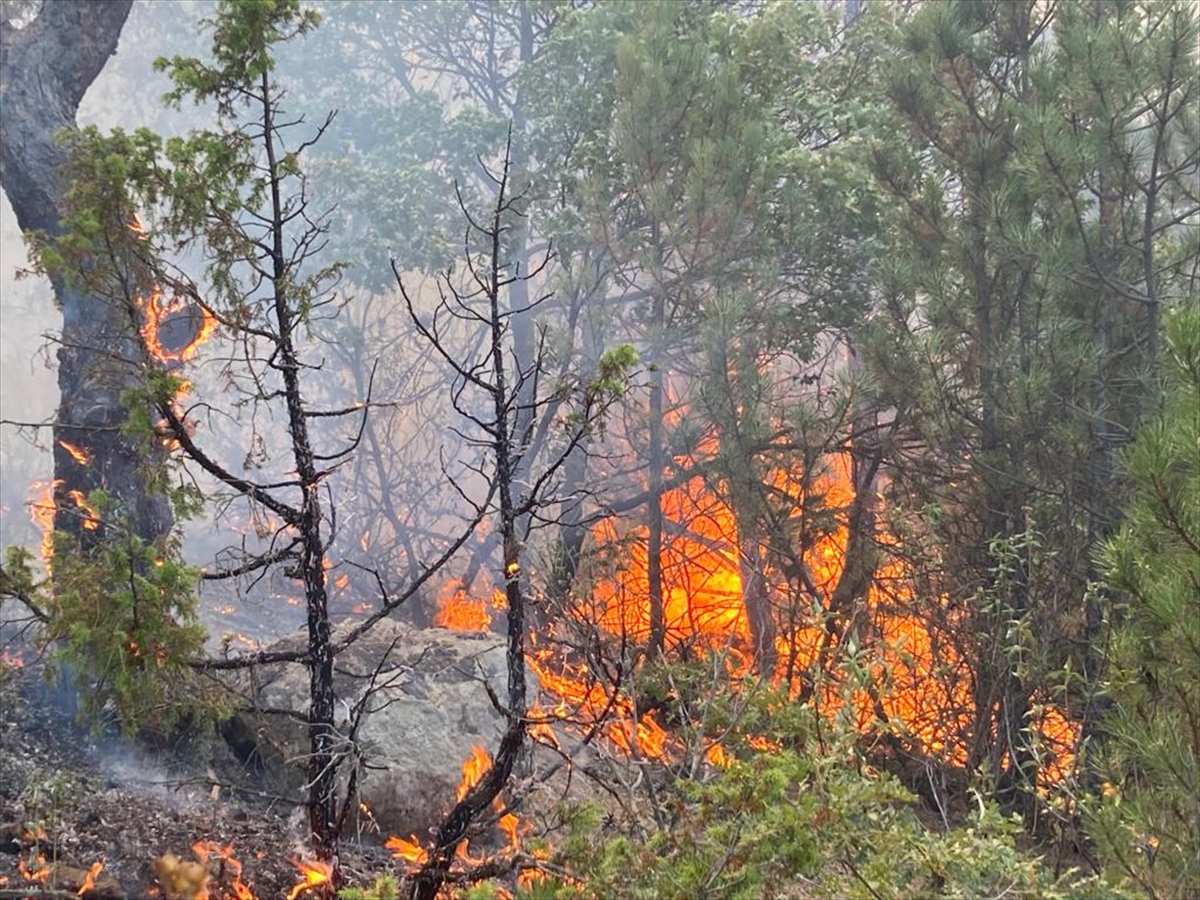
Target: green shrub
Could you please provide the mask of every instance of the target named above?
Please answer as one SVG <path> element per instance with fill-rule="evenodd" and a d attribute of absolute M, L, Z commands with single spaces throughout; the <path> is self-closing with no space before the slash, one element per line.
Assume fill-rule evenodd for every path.
<path fill-rule="evenodd" d="M 1108 695 L 1111 702 L 1095 762 L 1105 780 L 1103 794 L 1088 806 L 1088 823 L 1102 859 L 1123 879 L 1153 897 L 1200 896 L 1200 306 L 1194 304 L 1168 318 L 1163 366 L 1164 390 L 1162 412 L 1142 427 L 1125 460 L 1136 487 L 1121 532 L 1105 547 L 1103 558 L 1110 588 L 1118 594 L 1118 614 L 1108 654 Z"/>

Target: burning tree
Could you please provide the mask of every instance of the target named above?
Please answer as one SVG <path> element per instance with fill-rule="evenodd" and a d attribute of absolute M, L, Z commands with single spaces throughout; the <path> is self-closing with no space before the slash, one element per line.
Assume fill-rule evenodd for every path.
<path fill-rule="evenodd" d="M 299 164 L 303 152 L 322 135 L 323 125 L 293 139 L 303 121 L 289 120 L 281 106 L 283 92 L 271 79 L 274 45 L 306 33 L 318 19 L 295 2 L 272 4 L 222 3 L 210 24 L 214 33 L 211 64 L 190 57 L 158 61 L 175 82 L 170 101 L 214 102 L 220 127 L 164 142 L 150 132 L 104 134 L 90 128 L 68 138 L 70 184 L 62 238 L 39 246 L 40 264 L 57 278 L 100 298 L 124 317 L 123 342 L 116 348 L 141 387 L 122 396 L 129 413 L 123 432 L 141 442 L 146 460 L 156 458 L 149 448 L 165 446 L 217 484 L 279 522 L 271 548 L 211 575 L 224 578 L 281 564 L 303 583 L 309 641 L 305 652 L 289 656 L 310 667 L 308 795 L 310 831 L 319 857 L 332 865 L 332 884 L 337 882 L 337 736 L 334 729 L 333 658 L 325 566 L 332 512 L 322 495 L 326 481 L 352 451 L 356 442 L 327 453 L 315 444 L 313 421 L 366 416 L 366 402 L 337 410 L 316 409 L 305 399 L 304 382 L 315 369 L 306 340 L 316 320 L 334 308 L 338 265 L 309 271 L 326 229 L 321 216 L 313 212 Z M 191 384 L 160 366 L 172 311 L 202 309 L 202 329 L 219 327 L 239 349 L 245 368 L 227 373 L 240 402 L 258 411 L 275 408 L 284 423 L 287 473 L 267 480 L 239 474 L 223 461 L 224 453 L 200 446 L 193 416 L 207 404 L 185 405 Z M 181 512 L 195 511 L 200 493 L 177 466 L 158 466 L 146 470 Z M 162 646 L 154 649 L 163 664 L 229 668 L 264 661 L 208 661 L 183 658 Z M 184 624 L 190 611 L 168 601 L 154 610 L 163 620 Z M 188 275 L 188 253 L 204 254 L 204 278 Z"/>
<path fill-rule="evenodd" d="M 24 233 L 51 238 L 63 234 L 64 182 L 59 175 L 69 156 L 56 134 L 76 129 L 76 111 L 89 87 L 113 54 L 133 0 L 116 0 L 110 3 L 45 3 L 22 28 L 7 18 L 0 20 L 0 81 L 4 110 L 0 159 L 0 179 Z M 54 424 L 53 526 L 90 544 L 105 531 L 104 521 L 88 515 L 80 504 L 92 490 L 105 489 L 141 539 L 152 540 L 166 534 L 171 528 L 170 506 L 147 485 L 141 465 L 144 447 L 120 429 L 126 413 L 120 401 L 121 392 L 133 385 L 128 368 L 114 361 L 114 352 L 127 336 L 125 312 L 61 277 L 51 278 L 56 300 L 63 315 L 63 332 L 57 355 L 61 403 Z"/>
<path fill-rule="evenodd" d="M 119 309 L 125 318 L 123 361 L 140 386 L 125 393 L 128 435 L 172 454 L 164 466 L 157 450 L 146 453 L 148 475 L 184 515 L 199 508 L 202 480 L 273 523 L 267 550 L 235 552 L 205 578 L 256 576 L 278 566 L 303 584 L 308 640 L 305 651 L 259 652 L 236 658 L 203 659 L 168 642 L 116 647 L 118 658 L 147 657 L 163 677 L 183 669 L 212 673 L 278 662 L 300 662 L 309 668 L 308 827 L 328 886 L 338 885 L 338 838 L 350 798 L 339 803 L 337 771 L 353 750 L 353 736 L 339 733 L 334 718 L 333 658 L 416 593 L 465 542 L 479 522 L 495 514 L 504 554 L 497 581 L 506 584 L 509 688 L 504 710 L 508 725 L 493 765 L 452 811 L 418 881 L 418 896 L 433 896 L 469 823 L 503 788 L 525 740 L 526 718 L 522 548 L 532 529 L 543 523 L 562 465 L 621 390 L 634 357 L 628 348 L 603 357 L 592 381 L 572 380 L 565 369 L 552 373 L 541 351 L 529 362 L 509 362 L 514 316 L 527 316 L 545 297 L 515 309 L 501 306 L 501 294 L 540 275 L 508 261 L 510 234 L 522 213 L 510 187 L 510 153 L 495 178 L 497 201 L 490 223 L 471 222 L 472 234 L 485 238 L 481 258 L 470 241 L 465 282 L 444 281 L 447 293 L 432 321 L 425 323 L 394 266 L 415 327 L 455 374 L 451 405 L 482 431 L 463 464 L 485 478 L 461 533 L 395 595 L 378 578 L 380 600 L 372 613 L 335 640 L 330 623 L 327 554 L 337 532 L 332 480 L 358 449 L 373 402 L 369 380 L 365 396 L 335 409 L 315 406 L 320 331 L 342 308 L 336 288 L 343 265 L 313 265 L 327 241 L 328 219 L 313 209 L 301 161 L 334 117 L 310 129 L 283 109 L 284 93 L 272 78 L 275 47 L 314 28 L 317 16 L 293 1 L 270 4 L 221 3 L 213 20 L 212 63 L 181 57 L 157 62 L 176 84 L 169 100 L 214 103 L 220 128 L 164 142 L 152 133 L 82 131 L 68 140 L 70 184 L 63 237 L 38 245 L 40 266 Z M 232 349 L 221 370 L 233 399 L 225 419 L 249 409 L 251 445 L 240 472 L 227 459 L 240 449 L 205 446 L 198 418 L 217 419 L 222 411 L 183 378 L 183 368 L 162 369 L 172 314 L 199 309 L 201 332 L 216 330 Z M 158 600 L 138 613 L 173 632 L 195 626 L 184 583 L 159 591 L 151 580 L 142 591 Z M 443 313 L 483 330 L 485 353 L 476 360 L 447 340 Z M 135 564 L 149 572 L 174 571 L 178 543 Z M 352 421 L 351 433 L 327 450 L 319 425 Z M 535 471 L 533 447 L 554 450 Z M 284 424 L 278 437 L 263 432 L 273 416 Z M 486 413 L 464 397 L 481 392 Z M 186 351 L 170 361 L 182 366 L 192 354 Z M 537 391 L 544 379 L 554 383 L 543 396 Z M 202 255 L 204 275 L 191 274 Z"/>

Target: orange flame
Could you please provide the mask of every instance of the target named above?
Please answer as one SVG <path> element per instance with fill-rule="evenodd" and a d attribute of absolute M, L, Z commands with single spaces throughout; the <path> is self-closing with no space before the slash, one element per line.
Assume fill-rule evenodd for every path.
<path fill-rule="evenodd" d="M 428 860 L 428 853 L 418 844 L 414 834 L 411 841 L 394 836 L 388 838 L 385 844 L 385 848 L 391 851 L 395 858 L 403 860 L 416 866 L 424 865 Z"/>
<path fill-rule="evenodd" d="M 142 305 L 144 320 L 141 331 L 148 350 L 161 362 L 186 362 L 195 356 L 199 348 L 217 328 L 218 322 L 211 312 L 199 304 L 191 303 L 181 298 L 164 299 L 161 289 L 156 287 Z M 196 333 L 177 349 L 168 349 L 161 341 L 162 329 L 171 321 L 186 318 L 194 319 L 199 312 L 199 323 L 193 326 Z"/>
<path fill-rule="evenodd" d="M 242 881 L 241 875 L 243 868 L 242 864 L 233 854 L 233 844 L 222 845 L 214 841 L 199 841 L 193 845 L 192 849 L 194 854 L 202 864 L 207 864 L 210 856 L 214 857 L 222 863 L 222 871 L 227 874 L 230 880 L 229 886 L 233 893 L 234 900 L 256 900 L 255 896 L 248 886 Z"/>
<path fill-rule="evenodd" d="M 494 764 L 490 754 L 481 746 L 472 747 L 471 756 L 463 763 L 463 777 L 456 791 L 456 799 L 461 801 Z M 420 845 L 415 836 L 408 840 L 392 835 L 385 843 L 385 847 L 392 852 L 394 857 L 409 864 L 410 869 L 415 869 L 425 864 L 429 859 L 428 852 Z M 500 814 L 496 824 L 498 828 L 507 838 L 507 849 L 515 853 L 520 849 L 521 822 L 518 816 L 506 809 L 498 796 L 493 801 L 493 809 Z M 467 866 L 476 866 L 485 861 L 470 856 L 468 841 L 462 840 L 455 849 L 455 863 Z"/>
<path fill-rule="evenodd" d="M 27 880 L 38 883 L 46 883 L 52 874 L 53 868 L 47 861 L 44 854 L 38 853 L 32 865 L 28 866 L 23 858 L 18 861 L 18 873 Z"/>
<path fill-rule="evenodd" d="M 104 861 L 100 860 L 92 864 L 87 873 L 82 884 L 77 893 L 81 897 L 94 888 L 96 883 L 96 879 L 104 868 Z"/>
<path fill-rule="evenodd" d="M 90 464 L 92 460 L 92 455 L 87 449 L 63 440 L 58 440 L 57 444 L 65 450 L 79 466 L 86 466 Z"/>
<path fill-rule="evenodd" d="M 327 863 L 315 860 L 302 860 L 294 856 L 291 861 L 293 865 L 303 876 L 301 881 L 294 885 L 287 896 L 287 900 L 296 900 L 302 894 L 313 891 L 319 887 L 328 883 L 332 875 L 332 867 Z"/>
<path fill-rule="evenodd" d="M 86 498 L 82 491 L 77 489 L 73 489 L 66 492 L 67 496 L 75 503 L 76 507 L 84 513 L 84 518 L 82 522 L 83 529 L 91 530 L 99 529 L 101 522 L 98 511 L 88 503 Z"/>
<path fill-rule="evenodd" d="M 144 323 L 140 330 L 147 349 L 159 362 L 186 362 L 194 357 L 198 349 L 212 334 L 219 324 L 213 313 L 201 304 L 178 296 L 165 300 L 161 286 L 156 284 L 146 297 L 139 298 Z M 167 348 L 161 341 L 163 328 L 170 322 L 185 319 L 192 333 L 183 345 L 174 349 Z M 145 237 L 146 229 L 139 215 L 135 211 L 129 224 L 129 229 L 140 237 Z"/>
<path fill-rule="evenodd" d="M 37 492 L 37 498 L 29 503 L 30 514 L 41 535 L 40 548 L 42 558 L 49 568 L 53 554 L 53 531 L 56 508 L 54 493 L 62 483 L 61 478 L 53 481 L 36 481 L 32 483 L 31 490 Z"/>
<path fill-rule="evenodd" d="M 491 614 L 485 601 L 469 598 L 458 582 L 450 582 L 448 586 L 449 590 L 439 601 L 439 608 L 434 618 L 435 625 L 459 632 L 475 633 L 486 632 L 491 628 Z"/>
<path fill-rule="evenodd" d="M 959 766 L 967 760 L 964 739 L 974 714 L 969 669 L 942 632 L 924 618 L 906 610 L 908 573 L 899 558 L 884 559 L 867 594 L 864 612 L 875 627 L 866 666 L 870 690 L 859 690 L 852 699 L 853 715 L 862 730 L 885 726 L 903 731 L 926 752 Z M 698 476 L 665 492 L 661 501 L 669 536 L 662 553 L 664 619 L 668 646 L 730 651 L 730 674 L 746 670 L 754 656 L 743 594 L 741 541 L 734 510 Z M 650 714 L 637 719 L 630 699 L 613 696 L 581 667 L 568 665 L 535 650 L 528 659 L 544 690 L 559 701 L 551 714 L 581 725 L 598 725 L 610 744 L 623 752 L 655 758 L 669 757 L 679 746 Z M 610 633 L 645 642 L 650 632 L 649 579 L 645 528 L 624 528 L 611 518 L 600 522 L 593 531 L 599 554 L 618 561 L 613 572 L 600 580 L 575 612 Z M 796 515 L 804 515 L 807 494 L 834 515 L 835 527 L 817 538 L 802 557 L 818 599 L 826 610 L 843 571 L 848 535 L 845 513 L 855 498 L 849 455 L 834 454 L 819 474 L 780 470 L 768 477 L 780 496 L 793 498 Z M 827 635 L 820 615 L 784 627 L 776 637 L 779 662 L 773 678 L 812 669 L 827 642 L 836 649 L 838 641 Z M 1057 757 L 1044 771 L 1049 780 L 1073 763 L 1079 728 L 1058 710 L 1047 707 L 1036 723 L 1046 748 Z M 831 715 L 846 705 L 837 686 L 831 683 L 819 697 L 823 709 Z M 704 752 L 711 765 L 726 765 L 732 760 L 726 749 L 711 744 Z M 538 739 L 552 740 L 552 730 L 544 720 L 530 728 Z M 782 592 L 787 579 L 768 572 L 768 591 Z M 751 738 L 750 746 L 769 753 L 775 745 L 765 738 Z M 700 453 L 716 453 L 715 442 L 701 444 Z M 681 469 L 692 466 L 691 458 L 677 460 Z M 884 545 L 893 539 L 885 533 L 876 537 Z M 613 721 L 599 723 L 606 711 Z"/>
<path fill-rule="evenodd" d="M 492 762 L 490 755 L 482 746 L 476 745 L 472 750 L 472 755 L 463 764 L 463 778 L 457 790 L 456 800 L 462 800 L 471 788 L 475 786 L 486 772 L 491 768 Z"/>

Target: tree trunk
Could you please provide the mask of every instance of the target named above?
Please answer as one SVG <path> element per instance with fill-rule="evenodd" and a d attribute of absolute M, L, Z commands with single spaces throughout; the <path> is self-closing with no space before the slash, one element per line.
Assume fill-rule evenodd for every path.
<path fill-rule="evenodd" d="M 300 520 L 296 527 L 301 541 L 299 567 L 305 590 L 308 639 L 308 663 L 310 674 L 310 703 L 308 719 L 310 750 L 307 768 L 309 825 L 316 856 L 331 865 L 329 882 L 334 892 L 342 885 L 338 854 L 337 769 L 340 760 L 334 749 L 337 738 L 334 719 L 333 652 L 324 561 L 323 516 L 320 501 L 322 474 L 317 470 L 300 383 L 300 360 L 294 341 L 295 328 L 301 324 L 288 294 L 290 274 L 284 247 L 286 215 L 281 194 L 281 162 L 276 156 L 274 110 L 268 75 L 265 71 L 261 77 L 262 119 L 272 213 L 271 234 L 272 285 L 277 329 L 278 362 L 273 364 L 282 376 L 294 462 L 303 497 Z"/>
<path fill-rule="evenodd" d="M 515 389 L 517 404 L 514 416 L 515 434 L 513 482 L 519 483 L 524 480 L 531 467 L 538 448 L 527 445 L 533 433 L 537 374 L 532 369 L 537 352 L 534 322 L 534 310 L 530 309 L 529 282 L 525 277 L 530 271 L 529 232 L 526 218 L 520 217 L 513 227 L 514 254 L 517 276 L 508 287 L 508 299 L 513 342 Z M 527 124 L 522 95 L 519 91 L 513 103 L 511 165 L 515 189 L 512 194 L 519 197 L 529 181 L 527 168 L 528 160 L 525 135 Z M 532 13 L 527 2 L 519 2 L 520 32 L 519 49 L 522 71 L 532 62 L 534 50 Z M 529 518 L 527 514 L 519 517 L 516 526 L 523 539 L 528 537 Z"/>
<path fill-rule="evenodd" d="M 665 455 L 663 426 L 665 381 L 664 366 L 665 297 L 660 286 L 654 293 L 652 316 L 652 366 L 649 405 L 649 442 L 648 507 L 647 514 L 648 530 L 647 567 L 650 628 L 646 651 L 649 659 L 653 662 L 663 652 L 666 633 L 662 565 L 663 543 L 663 468 Z"/>
<path fill-rule="evenodd" d="M 118 355 L 134 359 L 132 339 L 127 311 L 54 281 L 53 290 L 63 316 L 63 343 L 58 352 L 61 401 L 54 429 L 55 529 L 79 536 L 87 546 L 104 533 L 81 512 L 76 500 L 96 489 L 103 488 L 142 539 L 152 540 L 170 531 L 173 518 L 165 498 L 150 495 L 141 470 L 145 446 L 119 431 L 127 415 L 120 402 L 122 393 L 138 381 L 134 368 L 113 361 Z M 57 131 L 76 128 L 75 115 L 84 94 L 115 50 L 133 0 L 108 0 L 104 2 L 45 2 L 37 17 L 21 30 L 0 21 L 0 102 L 5 110 L 0 128 L 0 180 L 23 232 L 41 231 L 50 236 L 58 235 L 64 190 L 59 174 L 68 154 L 53 141 Z"/>

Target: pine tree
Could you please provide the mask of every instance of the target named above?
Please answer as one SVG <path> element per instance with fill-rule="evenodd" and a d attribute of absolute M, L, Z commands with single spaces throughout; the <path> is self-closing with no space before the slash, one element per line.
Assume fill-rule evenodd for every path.
<path fill-rule="evenodd" d="M 911 154 L 881 140 L 876 161 L 876 183 L 896 200 L 893 251 L 878 267 L 881 305 L 872 368 L 911 443 L 908 453 L 888 461 L 898 505 L 918 513 L 916 532 L 931 532 L 943 555 L 915 596 L 952 597 L 949 634 L 972 669 L 974 720 L 964 731 L 969 768 L 989 772 L 1001 796 L 1031 815 L 1040 754 L 1035 718 L 1064 667 L 1088 676 L 1070 684 L 1067 699 L 1085 723 L 1094 714 L 1096 593 L 1087 591 L 1091 553 L 1115 521 L 1110 498 L 1120 490 L 1110 459 L 1147 403 L 1142 361 L 1156 340 L 1158 304 L 1179 296 L 1197 256 L 1181 225 L 1197 212 L 1187 173 L 1195 170 L 1197 147 L 1184 136 L 1195 91 L 1195 12 L 1184 3 L 944 3 L 923 5 L 900 29 L 887 90 L 898 123 L 914 140 Z"/>
<path fill-rule="evenodd" d="M 1200 485 L 1200 297 L 1167 317 L 1162 364 L 1163 393 L 1160 413 L 1142 425 L 1124 460 L 1135 487 L 1120 531 L 1103 548 L 1102 561 L 1110 587 L 1120 599 L 1108 653 L 1107 692 L 1112 705 L 1102 724 L 1098 769 L 1106 779 L 1101 797 L 1092 802 L 1090 831 L 1108 865 L 1156 897 L 1189 896 L 1200 889 Z"/>

